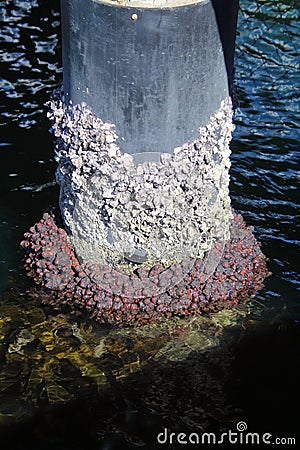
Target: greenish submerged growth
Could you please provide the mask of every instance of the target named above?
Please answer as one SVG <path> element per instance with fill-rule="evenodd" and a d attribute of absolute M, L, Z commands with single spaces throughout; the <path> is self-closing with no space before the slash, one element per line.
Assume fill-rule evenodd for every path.
<path fill-rule="evenodd" d="M 94 323 L 62 313 L 56 314 L 47 314 L 29 297 L 25 304 L 17 299 L 1 302 L 0 311 L 0 425 L 20 421 L 32 414 L 35 408 L 42 403 L 57 404 L 64 404 L 76 399 L 82 388 L 101 394 L 108 385 L 108 380 L 122 381 L 131 374 L 146 368 L 149 363 L 155 361 L 162 365 L 177 361 L 184 361 L 191 352 L 202 351 L 219 345 L 224 328 L 240 326 L 241 321 L 246 317 L 247 307 L 236 307 L 228 311 L 224 310 L 206 317 L 196 316 L 189 319 L 183 319 L 178 317 L 163 321 L 156 325 L 146 325 L 137 329 L 119 329 L 112 327 L 101 327 Z M 34 295 L 39 296 L 39 290 Z"/>

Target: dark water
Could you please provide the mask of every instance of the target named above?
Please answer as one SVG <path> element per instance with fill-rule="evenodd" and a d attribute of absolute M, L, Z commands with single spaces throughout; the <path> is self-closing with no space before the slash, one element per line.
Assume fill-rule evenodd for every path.
<path fill-rule="evenodd" d="M 265 287 L 254 300 L 246 320 L 232 330 L 229 325 L 220 345 L 205 351 L 192 351 L 186 359 L 174 358 L 163 365 L 152 360 L 142 371 L 131 374 L 121 383 L 111 376 L 108 389 L 100 395 L 93 383 L 70 384 L 74 400 L 52 404 L 43 399 L 38 403 L 22 397 L 29 410 L 27 418 L 23 408 L 16 420 L 12 412 L 8 422 L 1 419 L 10 415 L 4 408 L 10 398 L 9 406 L 18 401 L 18 390 L 0 390 L 0 426 L 6 449 L 77 449 L 182 448 L 182 445 L 157 445 L 156 436 L 165 426 L 175 432 L 236 430 L 236 421 L 246 421 L 249 432 L 269 432 L 278 437 L 296 437 L 299 426 L 293 409 L 298 407 L 299 321 L 299 227 L 299 99 L 299 2 L 295 0 L 241 0 L 236 55 L 236 79 L 239 104 L 235 117 L 236 127 L 232 144 L 231 195 L 234 208 L 241 212 L 247 223 L 255 227 L 255 232 L 269 261 L 268 266 L 272 274 Z M 1 0 L 1 138 L 0 161 L 1 194 L 0 213 L 0 284 L 5 305 L 8 293 L 13 296 L 27 285 L 21 263 L 19 244 L 23 234 L 50 204 L 57 204 L 58 189 L 54 184 L 53 140 L 49 133 L 44 104 L 61 78 L 59 4 L 57 0 Z M 5 340 L 0 353 L 0 366 L 5 363 Z"/>

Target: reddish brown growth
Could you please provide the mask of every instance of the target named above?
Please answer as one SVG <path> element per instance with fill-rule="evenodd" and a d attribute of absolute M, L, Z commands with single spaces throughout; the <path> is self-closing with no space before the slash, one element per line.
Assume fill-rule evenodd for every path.
<path fill-rule="evenodd" d="M 79 263 L 69 242 L 65 231 L 61 226 L 58 211 L 53 210 L 43 214 L 43 218 L 24 235 L 25 239 L 20 244 L 26 250 L 25 267 L 29 276 L 38 284 L 46 288 L 47 295 L 43 297 L 43 302 L 54 306 L 67 305 L 73 309 L 86 310 L 91 317 L 102 323 L 111 323 L 123 326 L 132 325 L 139 326 L 146 323 L 153 323 L 164 317 L 179 315 L 197 314 L 210 311 L 215 311 L 249 301 L 254 294 L 263 287 L 263 282 L 268 274 L 265 257 L 260 249 L 260 245 L 253 235 L 251 227 L 247 227 L 241 216 L 235 213 L 231 225 L 231 239 L 227 242 L 221 259 L 213 274 L 206 280 L 204 280 L 200 261 L 196 261 L 191 271 L 175 286 L 162 293 L 151 297 L 144 297 L 142 291 L 139 298 L 112 294 L 101 287 L 101 280 L 111 272 L 111 279 L 115 278 L 115 271 L 108 267 L 104 268 L 91 263 L 83 264 Z M 132 277 L 158 277 L 164 269 L 158 265 L 147 271 L 141 268 L 136 270 Z M 173 271 L 176 272 L 176 264 Z"/>

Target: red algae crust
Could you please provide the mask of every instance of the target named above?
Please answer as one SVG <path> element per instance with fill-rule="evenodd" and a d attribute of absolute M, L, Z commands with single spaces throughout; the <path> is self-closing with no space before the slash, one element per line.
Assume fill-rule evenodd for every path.
<path fill-rule="evenodd" d="M 105 289 L 109 280 L 117 286 L 118 282 L 118 272 L 112 268 L 91 263 L 80 263 L 77 259 L 67 234 L 63 227 L 58 209 L 53 208 L 43 214 L 43 218 L 25 233 L 21 246 L 25 251 L 24 265 L 28 275 L 39 285 L 44 288 L 41 301 L 56 308 L 66 306 L 75 311 L 80 310 L 88 313 L 90 317 L 101 323 L 123 326 L 139 326 L 160 321 L 164 318 L 213 312 L 249 301 L 263 286 L 263 281 L 269 274 L 266 264 L 266 259 L 261 250 L 260 244 L 253 235 L 253 227 L 247 227 L 241 215 L 234 212 L 230 227 L 230 240 L 226 242 L 223 253 L 215 270 L 208 278 L 203 273 L 203 261 L 195 260 L 190 271 L 179 282 L 164 290 L 154 290 L 152 296 L 145 296 L 142 289 L 130 296 L 128 287 L 124 296 L 118 290 L 116 295 L 112 289 Z M 158 264 L 149 269 L 137 268 L 128 278 L 129 282 L 137 278 L 141 287 L 146 276 L 159 285 L 160 276 L 166 270 Z M 175 276 L 179 264 L 174 264 L 167 270 Z"/>

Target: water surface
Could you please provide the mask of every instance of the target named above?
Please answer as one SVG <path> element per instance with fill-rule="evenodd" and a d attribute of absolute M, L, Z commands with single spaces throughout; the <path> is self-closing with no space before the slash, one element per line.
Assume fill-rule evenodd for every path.
<path fill-rule="evenodd" d="M 45 103 L 61 79 L 59 4 L 57 0 L 1 0 L 1 18 L 1 123 L 0 173 L 1 185 L 0 216 L 0 280 L 3 314 L 12 318 L 1 343 L 0 360 L 0 420 L 1 432 L 9 441 L 11 449 L 98 449 L 163 448 L 155 443 L 156 434 L 166 425 L 173 431 L 234 430 L 237 420 L 247 421 L 249 431 L 270 432 L 277 436 L 296 436 L 297 424 L 292 405 L 297 407 L 299 342 L 299 151 L 298 127 L 299 105 L 297 90 L 299 83 L 299 2 L 295 0 L 241 0 L 236 53 L 236 80 L 239 105 L 235 117 L 236 128 L 232 144 L 231 195 L 233 205 L 255 229 L 255 233 L 269 259 L 268 266 L 273 273 L 266 282 L 266 286 L 252 302 L 250 307 L 219 319 L 221 324 L 210 326 L 208 322 L 190 323 L 187 331 L 180 322 L 173 324 L 174 343 L 166 329 L 153 331 L 144 336 L 122 335 L 130 349 L 124 358 L 119 341 L 114 341 L 107 361 L 101 360 L 108 378 L 100 390 L 99 366 L 83 376 L 83 370 L 94 357 L 87 352 L 83 355 L 82 338 L 95 350 L 103 337 L 114 331 L 95 326 L 82 316 L 79 320 L 37 308 L 23 293 L 28 284 L 23 271 L 19 246 L 22 235 L 41 215 L 48 206 L 57 203 L 58 189 L 54 182 L 53 140 L 48 131 Z M 30 336 L 20 332 L 34 322 L 47 324 L 53 319 L 60 323 L 55 331 L 65 339 L 63 350 L 55 349 L 54 359 L 49 360 L 47 350 L 40 352 L 42 360 L 36 367 L 45 367 L 40 384 L 33 376 L 32 390 L 24 388 L 29 376 L 25 369 L 21 338 L 27 340 L 26 357 L 37 355 L 38 344 L 30 343 Z M 61 401 L 56 397 L 58 391 L 48 388 L 48 396 L 43 394 L 45 372 L 50 366 L 54 380 L 64 380 Z M 7 365 L 8 347 L 16 357 L 12 365 Z M 59 351 L 67 352 L 56 367 Z M 146 363 L 139 366 L 136 361 L 142 354 Z M 47 329 L 43 328 L 39 335 L 42 343 Z M 21 354 L 14 351 L 16 342 L 21 345 Z M 127 363 L 132 371 L 123 371 Z M 89 325 L 95 328 L 86 334 Z M 159 353 L 160 348 L 165 350 L 165 356 Z M 155 357 L 149 357 L 155 347 Z"/>

